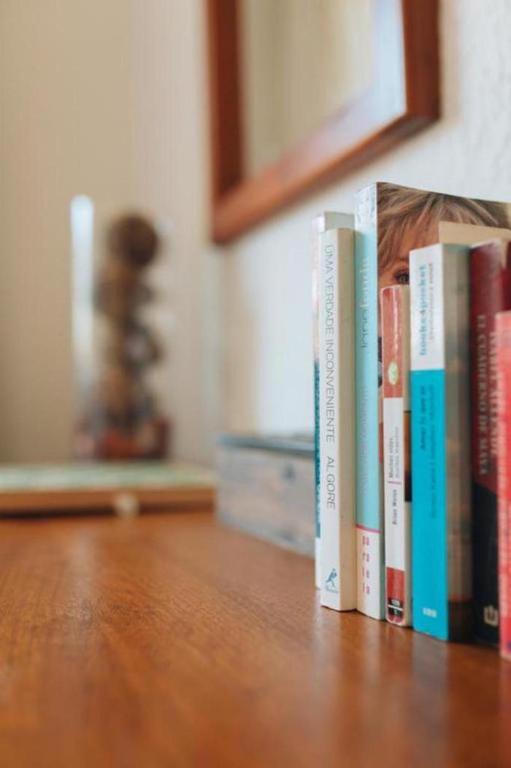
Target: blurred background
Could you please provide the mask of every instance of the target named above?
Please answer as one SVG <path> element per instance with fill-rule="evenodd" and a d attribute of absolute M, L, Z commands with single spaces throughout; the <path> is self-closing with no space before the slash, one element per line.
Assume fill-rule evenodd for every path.
<path fill-rule="evenodd" d="M 504 200 L 511 198 L 511 143 L 509 139 L 511 70 L 507 0 L 442 0 L 440 25 L 442 117 L 433 127 L 400 145 L 397 150 L 274 217 L 227 247 L 212 246 L 209 237 L 208 67 L 204 2 L 195 0 L 0 0 L 0 461 L 60 461 L 73 452 L 75 426 L 72 327 L 73 264 L 70 219 L 71 200 L 86 195 L 94 211 L 94 258 L 104 258 L 107 228 L 121 215 L 135 211 L 152 222 L 160 240 L 159 255 L 146 276 L 157 297 L 147 309 L 148 320 L 164 343 L 165 355 L 150 374 L 150 386 L 172 424 L 172 451 L 175 458 L 211 463 L 217 431 L 311 431 L 313 423 L 311 357 L 310 260 L 310 219 L 322 209 L 352 210 L 352 193 L 367 182 L 380 179 L 450 192 Z M 267 61 L 254 52 L 248 72 L 256 90 L 247 110 L 257 114 L 257 83 L 268 83 Z M 353 47 L 355 80 L 336 84 L 345 93 L 362 86 L 366 75 L 358 46 Z M 307 29 L 307 2 L 293 3 L 297 36 Z M 262 145 L 252 151 L 253 167 L 263 166 L 276 148 Z M 367 3 L 356 21 L 350 39 L 365 40 Z M 293 141 L 302 129 L 296 116 L 286 130 Z M 253 132 L 268 130 L 262 116 L 250 120 Z M 313 81 L 298 89 L 305 109 Z M 257 34 L 264 34 L 265 13 L 275 12 L 275 3 L 261 15 Z M 339 71 L 338 60 L 327 58 L 325 67 Z M 280 103 L 279 82 L 275 81 L 273 99 Z"/>

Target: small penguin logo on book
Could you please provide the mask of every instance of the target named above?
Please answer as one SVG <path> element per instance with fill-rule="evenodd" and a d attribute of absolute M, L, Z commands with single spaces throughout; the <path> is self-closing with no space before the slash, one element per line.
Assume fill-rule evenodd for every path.
<path fill-rule="evenodd" d="M 484 622 L 488 625 L 495 627 L 498 627 L 499 623 L 499 616 L 498 609 L 492 605 L 488 605 L 484 607 Z"/>
<path fill-rule="evenodd" d="M 325 583 L 325 589 L 330 592 L 335 592 L 337 594 L 338 590 L 336 581 L 338 576 L 336 569 L 333 567 Z"/>

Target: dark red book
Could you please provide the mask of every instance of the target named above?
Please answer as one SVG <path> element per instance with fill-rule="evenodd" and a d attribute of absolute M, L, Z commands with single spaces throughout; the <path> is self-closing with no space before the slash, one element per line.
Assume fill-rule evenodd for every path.
<path fill-rule="evenodd" d="M 473 525 L 473 575 L 474 631 L 477 639 L 495 645 L 499 643 L 497 497 L 497 370 L 495 336 L 495 317 L 497 312 L 511 309 L 511 242 L 498 239 L 471 248 L 470 265 L 471 312 L 470 325 L 471 376 L 472 489 Z"/>
<path fill-rule="evenodd" d="M 498 513 L 499 589 L 500 637 L 501 655 L 511 661 L 511 311 L 497 314 L 496 323 L 496 358 L 498 381 L 497 414 L 498 426 L 498 458 L 497 462 L 498 478 Z"/>

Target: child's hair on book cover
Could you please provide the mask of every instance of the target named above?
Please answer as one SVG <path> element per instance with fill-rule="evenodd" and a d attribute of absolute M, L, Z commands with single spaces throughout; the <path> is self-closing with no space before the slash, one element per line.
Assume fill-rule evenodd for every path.
<path fill-rule="evenodd" d="M 436 242 L 438 224 L 442 221 L 494 227 L 509 228 L 511 224 L 508 208 L 505 204 L 407 188 L 385 183 L 378 190 L 378 210 L 379 288 L 395 284 L 407 284 L 409 280 L 409 250 L 426 246 Z"/>

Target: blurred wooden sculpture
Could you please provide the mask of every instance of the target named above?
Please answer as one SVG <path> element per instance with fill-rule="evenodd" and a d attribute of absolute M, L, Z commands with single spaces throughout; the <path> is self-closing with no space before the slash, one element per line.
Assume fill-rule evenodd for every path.
<path fill-rule="evenodd" d="M 147 268 L 155 262 L 160 242 L 154 226 L 141 215 L 132 214 L 120 217 L 112 225 L 108 233 L 106 258 L 96 280 L 94 303 L 104 322 L 104 341 L 101 345 L 102 357 L 94 390 L 86 414 L 79 429 L 77 450 L 82 457 L 105 459 L 144 459 L 165 457 L 167 453 L 168 421 L 163 417 L 147 382 L 148 370 L 162 358 L 162 350 L 153 332 L 142 317 L 142 309 L 156 300 L 154 294 L 146 281 Z"/>

